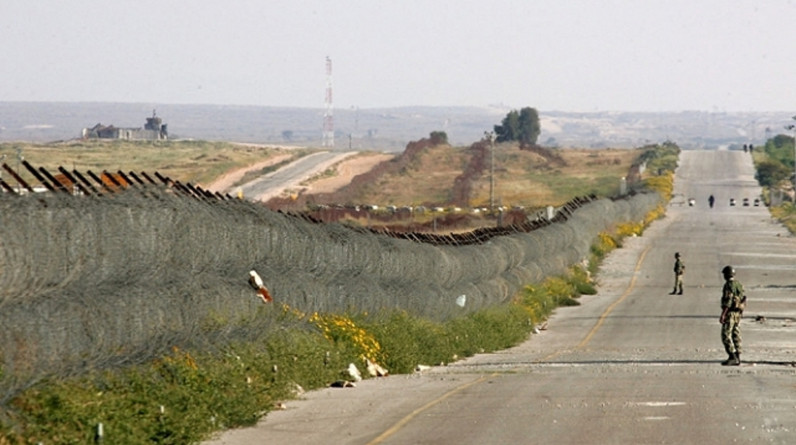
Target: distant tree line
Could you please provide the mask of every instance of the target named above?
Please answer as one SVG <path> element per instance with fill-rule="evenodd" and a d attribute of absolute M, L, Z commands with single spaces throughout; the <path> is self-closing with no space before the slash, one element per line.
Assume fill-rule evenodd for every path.
<path fill-rule="evenodd" d="M 494 130 L 497 142 L 502 142 L 517 141 L 524 145 L 535 145 L 541 130 L 539 118 L 537 110 L 531 107 L 524 107 L 518 111 L 512 109 L 503 119 L 501 125 L 495 125 Z"/>

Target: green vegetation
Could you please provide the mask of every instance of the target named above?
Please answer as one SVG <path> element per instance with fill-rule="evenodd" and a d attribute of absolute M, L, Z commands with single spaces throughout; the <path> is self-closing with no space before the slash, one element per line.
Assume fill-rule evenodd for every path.
<path fill-rule="evenodd" d="M 442 131 L 431 131 L 429 138 L 432 145 L 439 145 L 448 144 L 448 136 L 446 132 Z"/>
<path fill-rule="evenodd" d="M 666 171 L 674 172 L 677 166 L 680 149 L 675 143 L 668 141 L 661 144 L 650 145 L 640 148 L 643 152 L 638 159 L 640 163 L 646 162 L 647 171 L 651 172 L 654 175 L 659 175 Z"/>
<path fill-rule="evenodd" d="M 756 172 L 755 177 L 761 186 L 769 188 L 778 186 L 790 176 L 791 172 L 786 166 L 779 162 L 768 159 L 761 159 L 756 165 Z"/>
<path fill-rule="evenodd" d="M 502 121 L 502 125 L 495 125 L 494 130 L 497 142 L 501 142 L 518 141 L 522 144 L 532 145 L 536 144 L 541 128 L 538 113 L 536 109 L 529 107 L 524 107 L 520 111 L 514 110 L 510 111 Z"/>
<path fill-rule="evenodd" d="M 785 182 L 789 180 L 793 173 L 794 169 L 794 138 L 784 135 L 778 135 L 766 141 L 761 153 L 760 148 L 753 153 L 753 157 L 757 171 L 756 178 L 761 186 L 769 188 L 781 188 Z"/>
<path fill-rule="evenodd" d="M 773 217 L 777 219 L 785 225 L 791 233 L 796 233 L 796 211 L 792 202 L 783 202 L 778 205 L 773 205 L 771 198 L 774 191 L 778 191 L 777 195 L 786 196 L 788 191 L 793 191 L 793 186 L 790 181 L 794 173 L 794 138 L 786 135 L 778 135 L 766 141 L 762 149 L 755 150 L 752 154 L 756 169 L 755 177 L 763 188 L 763 196 Z"/>

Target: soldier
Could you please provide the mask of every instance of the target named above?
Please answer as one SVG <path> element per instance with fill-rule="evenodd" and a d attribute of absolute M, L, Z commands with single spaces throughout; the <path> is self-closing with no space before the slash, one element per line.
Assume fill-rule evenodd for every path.
<path fill-rule="evenodd" d="M 674 288 L 670 295 L 674 295 L 676 294 L 683 295 L 683 275 L 685 270 L 685 266 L 683 261 L 681 260 L 679 251 L 675 255 L 675 262 L 674 266 L 675 280 Z"/>
<path fill-rule="evenodd" d="M 728 354 L 728 359 L 720 363 L 725 366 L 736 366 L 740 365 L 741 344 L 741 337 L 739 325 L 746 302 L 746 298 L 742 284 L 734 279 L 735 271 L 731 266 L 727 265 L 722 270 L 725 281 L 722 292 L 721 303 L 722 312 L 719 321 L 722 325 L 721 333 L 721 337 L 725 350 Z"/>

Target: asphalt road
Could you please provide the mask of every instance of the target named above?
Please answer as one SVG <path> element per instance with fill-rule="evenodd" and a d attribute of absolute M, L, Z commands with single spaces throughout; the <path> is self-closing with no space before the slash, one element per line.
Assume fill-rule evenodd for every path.
<path fill-rule="evenodd" d="M 277 170 L 245 184 L 241 188 L 245 198 L 257 201 L 266 201 L 279 194 L 286 189 L 298 186 L 301 182 L 314 175 L 322 172 L 327 168 L 349 156 L 356 154 L 356 152 L 338 152 L 330 151 L 312 154 L 301 158 Z"/>
<path fill-rule="evenodd" d="M 795 443 L 796 435 L 796 239 L 770 220 L 766 207 L 741 206 L 744 196 L 753 201 L 759 192 L 749 154 L 725 151 L 684 151 L 676 177 L 675 194 L 696 199 L 696 206 L 671 205 L 666 217 L 652 224 L 642 237 L 629 239 L 607 258 L 599 275 L 599 294 L 581 297 L 582 306 L 558 309 L 545 329 L 514 349 L 474 357 L 412 375 L 399 375 L 360 382 L 356 388 L 319 390 L 304 395 L 302 400 L 286 402 L 286 410 L 272 412 L 255 427 L 226 432 L 206 445 L 301 444 L 557 444 L 591 443 L 610 444 L 668 443 L 684 444 L 767 443 Z M 741 326 L 744 343 L 741 367 L 724 367 L 719 364 L 726 357 L 720 341 L 719 303 L 722 281 L 720 270 L 726 263 L 734 266 L 750 300 Z M 686 264 L 685 295 L 668 295 L 673 286 L 673 255 L 679 250 Z M 708 208 L 707 199 L 712 193 L 717 199 L 714 209 Z M 737 199 L 738 206 L 728 206 L 730 197 Z"/>

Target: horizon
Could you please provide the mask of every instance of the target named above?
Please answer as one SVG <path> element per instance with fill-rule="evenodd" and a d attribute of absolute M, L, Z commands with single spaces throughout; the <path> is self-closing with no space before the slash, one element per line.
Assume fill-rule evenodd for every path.
<path fill-rule="evenodd" d="M 346 108 L 334 108 L 334 112 L 354 112 L 358 110 L 407 109 L 417 108 L 450 109 L 470 109 L 493 110 L 500 112 L 520 109 L 528 106 L 536 109 L 538 113 L 562 113 L 595 114 L 608 113 L 659 114 L 694 113 L 717 114 L 770 114 L 781 113 L 785 115 L 796 115 L 794 111 L 772 109 L 768 110 L 715 110 L 693 109 L 661 110 L 634 110 L 616 109 L 594 110 L 574 110 L 558 109 L 542 110 L 532 105 L 525 105 L 514 107 L 502 104 L 493 104 L 491 105 L 407 105 Z M 159 103 L 144 101 L 104 101 L 100 100 L 86 101 L 52 100 L 0 100 L 0 104 L 63 104 L 86 105 L 94 104 L 107 105 L 131 105 L 152 107 L 156 110 L 158 106 L 189 106 L 221 107 L 292 109 L 324 111 L 324 107 L 276 105 L 244 104 L 220 103 Z"/>
<path fill-rule="evenodd" d="M 154 111 L 168 127 L 169 138 L 310 146 L 322 146 L 322 130 L 324 110 L 317 108 L 200 104 L 163 104 L 112 102 L 22 102 L 0 102 L 0 141 L 56 142 L 81 138 L 82 130 L 99 124 L 125 128 L 141 128 Z M 541 130 L 538 143 L 550 146 L 611 147 L 627 148 L 672 140 L 684 147 L 707 147 L 737 143 L 760 143 L 774 134 L 791 134 L 783 129 L 793 121 L 788 112 L 713 112 L 694 110 L 671 112 L 599 111 L 582 112 L 539 111 Z M 390 151 L 403 150 L 408 142 L 419 140 L 436 131 L 445 131 L 452 145 L 468 145 L 479 140 L 505 117 L 508 109 L 467 106 L 459 107 L 407 106 L 403 107 L 337 110 L 334 115 L 334 129 L 337 149 L 376 149 Z"/>

